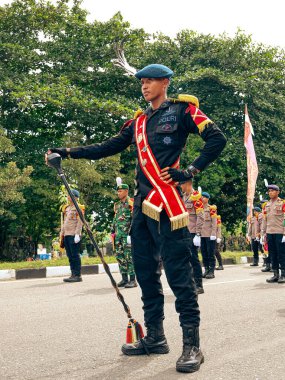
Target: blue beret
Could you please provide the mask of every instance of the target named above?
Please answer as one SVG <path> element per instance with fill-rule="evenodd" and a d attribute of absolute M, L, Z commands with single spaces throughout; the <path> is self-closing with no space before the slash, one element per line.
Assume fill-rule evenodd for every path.
<path fill-rule="evenodd" d="M 72 194 L 76 197 L 79 198 L 79 191 L 75 189 L 71 189 Z"/>
<path fill-rule="evenodd" d="M 276 185 L 272 184 L 267 186 L 268 190 L 270 189 L 274 190 L 279 191 L 279 187 Z"/>
<path fill-rule="evenodd" d="M 260 207 L 255 206 L 254 209 L 254 211 L 259 212 L 261 212 L 262 211 Z"/>
<path fill-rule="evenodd" d="M 210 198 L 210 194 L 207 192 L 202 192 L 202 196 L 208 198 L 209 199 Z"/>
<path fill-rule="evenodd" d="M 169 78 L 173 75 L 173 71 L 169 68 L 166 66 L 159 64 L 151 64 L 138 71 L 135 75 L 136 79 L 147 78 Z"/>

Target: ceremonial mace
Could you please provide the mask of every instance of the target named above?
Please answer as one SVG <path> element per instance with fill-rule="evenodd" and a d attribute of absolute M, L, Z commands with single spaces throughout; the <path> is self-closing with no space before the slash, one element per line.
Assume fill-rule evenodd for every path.
<path fill-rule="evenodd" d="M 144 334 L 141 325 L 134 319 L 132 317 L 129 306 L 126 303 L 123 296 L 120 292 L 116 282 L 113 277 L 110 270 L 109 266 L 106 262 L 102 253 L 85 218 L 78 204 L 76 199 L 71 190 L 61 166 L 61 156 L 57 153 L 52 153 L 47 155 L 47 165 L 55 169 L 64 185 L 75 207 L 80 218 L 95 249 L 104 267 L 105 271 L 110 279 L 113 286 L 116 292 L 118 298 L 122 304 L 127 315 L 129 319 L 127 330 L 126 341 L 128 343 L 133 343 L 143 338 Z"/>

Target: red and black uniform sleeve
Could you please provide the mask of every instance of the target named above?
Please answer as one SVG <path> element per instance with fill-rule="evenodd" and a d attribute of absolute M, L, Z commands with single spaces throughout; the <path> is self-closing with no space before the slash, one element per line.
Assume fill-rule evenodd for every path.
<path fill-rule="evenodd" d="M 199 109 L 192 104 L 184 105 L 184 112 L 183 123 L 187 132 L 195 134 L 200 134 L 201 138 L 205 141 L 205 146 L 201 149 L 200 156 L 195 159 L 192 163 L 193 166 L 201 171 L 205 169 L 210 163 L 217 159 L 224 148 L 226 144 L 226 137 L 218 127 Z"/>

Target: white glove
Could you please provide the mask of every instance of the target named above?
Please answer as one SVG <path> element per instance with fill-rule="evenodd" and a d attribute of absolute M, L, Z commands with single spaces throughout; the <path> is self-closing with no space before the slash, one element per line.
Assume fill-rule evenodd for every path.
<path fill-rule="evenodd" d="M 221 243 L 221 238 L 217 238 L 216 241 L 218 244 Z"/>
<path fill-rule="evenodd" d="M 216 236 L 212 236 L 214 235 L 210 236 L 210 240 L 213 240 L 211 241 L 216 240 Z"/>
<path fill-rule="evenodd" d="M 285 235 L 283 235 L 281 243 L 285 243 Z"/>
<path fill-rule="evenodd" d="M 260 242 L 260 240 L 257 236 L 257 238 L 255 238 L 255 241 Z"/>
<path fill-rule="evenodd" d="M 193 239 L 193 244 L 198 247 L 202 246 L 201 245 L 201 237 L 197 235 L 195 235 Z"/>
<path fill-rule="evenodd" d="M 131 245 L 131 237 L 129 234 L 127 237 L 127 245 Z"/>
<path fill-rule="evenodd" d="M 74 243 L 76 244 L 80 242 L 80 235 L 76 234 L 74 238 Z"/>
<path fill-rule="evenodd" d="M 264 236 L 261 236 L 260 239 L 260 244 L 263 245 L 264 243 Z"/>

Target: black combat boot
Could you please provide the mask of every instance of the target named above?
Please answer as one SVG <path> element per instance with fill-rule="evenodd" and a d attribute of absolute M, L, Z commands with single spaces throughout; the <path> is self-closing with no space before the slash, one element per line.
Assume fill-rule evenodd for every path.
<path fill-rule="evenodd" d="M 206 278 L 206 276 L 208 273 L 210 269 L 208 268 L 210 267 L 205 267 L 204 269 L 204 273 L 202 274 L 202 278 Z"/>
<path fill-rule="evenodd" d="M 122 280 L 116 285 L 119 287 L 124 287 L 128 282 L 128 275 L 126 274 L 122 274 Z"/>
<path fill-rule="evenodd" d="M 251 266 L 258 266 L 258 262 L 255 258 L 253 261 L 254 262 L 249 265 Z"/>
<path fill-rule="evenodd" d="M 73 275 L 69 278 L 67 278 L 63 280 L 64 282 L 73 283 L 78 282 L 82 282 L 82 278 L 81 275 L 77 276 Z"/>
<path fill-rule="evenodd" d="M 194 372 L 199 370 L 200 366 L 204 361 L 204 357 L 200 349 L 199 334 L 199 328 L 192 326 L 187 327 L 182 325 L 183 335 L 183 350 L 182 354 L 176 363 L 176 370 L 179 372 Z"/>
<path fill-rule="evenodd" d="M 271 267 L 270 263 L 266 262 L 266 266 L 260 270 L 263 272 L 270 272 L 271 268 Z"/>
<path fill-rule="evenodd" d="M 166 338 L 164 334 L 163 325 L 162 321 L 155 325 L 150 325 L 146 326 L 147 331 L 147 335 L 136 343 L 128 344 L 124 344 L 121 349 L 125 355 L 148 355 L 152 353 L 161 354 L 167 354 L 169 351 L 169 347 Z"/>
<path fill-rule="evenodd" d="M 196 293 L 199 294 L 203 294 L 204 292 L 204 290 L 202 282 L 202 278 L 197 278 L 196 280 L 195 278 L 196 289 Z"/>
<path fill-rule="evenodd" d="M 137 283 L 135 279 L 135 275 L 130 275 L 130 280 L 125 286 L 125 288 L 130 288 L 137 287 Z"/>
<path fill-rule="evenodd" d="M 215 278 L 214 272 L 214 268 L 210 268 L 210 269 L 205 277 L 207 279 L 211 279 Z"/>
<path fill-rule="evenodd" d="M 266 280 L 266 282 L 271 283 L 278 282 L 279 278 L 279 270 L 274 270 L 274 275 L 270 278 Z"/>
<path fill-rule="evenodd" d="M 278 283 L 285 283 L 285 270 L 281 270 L 281 275 L 278 280 Z"/>

